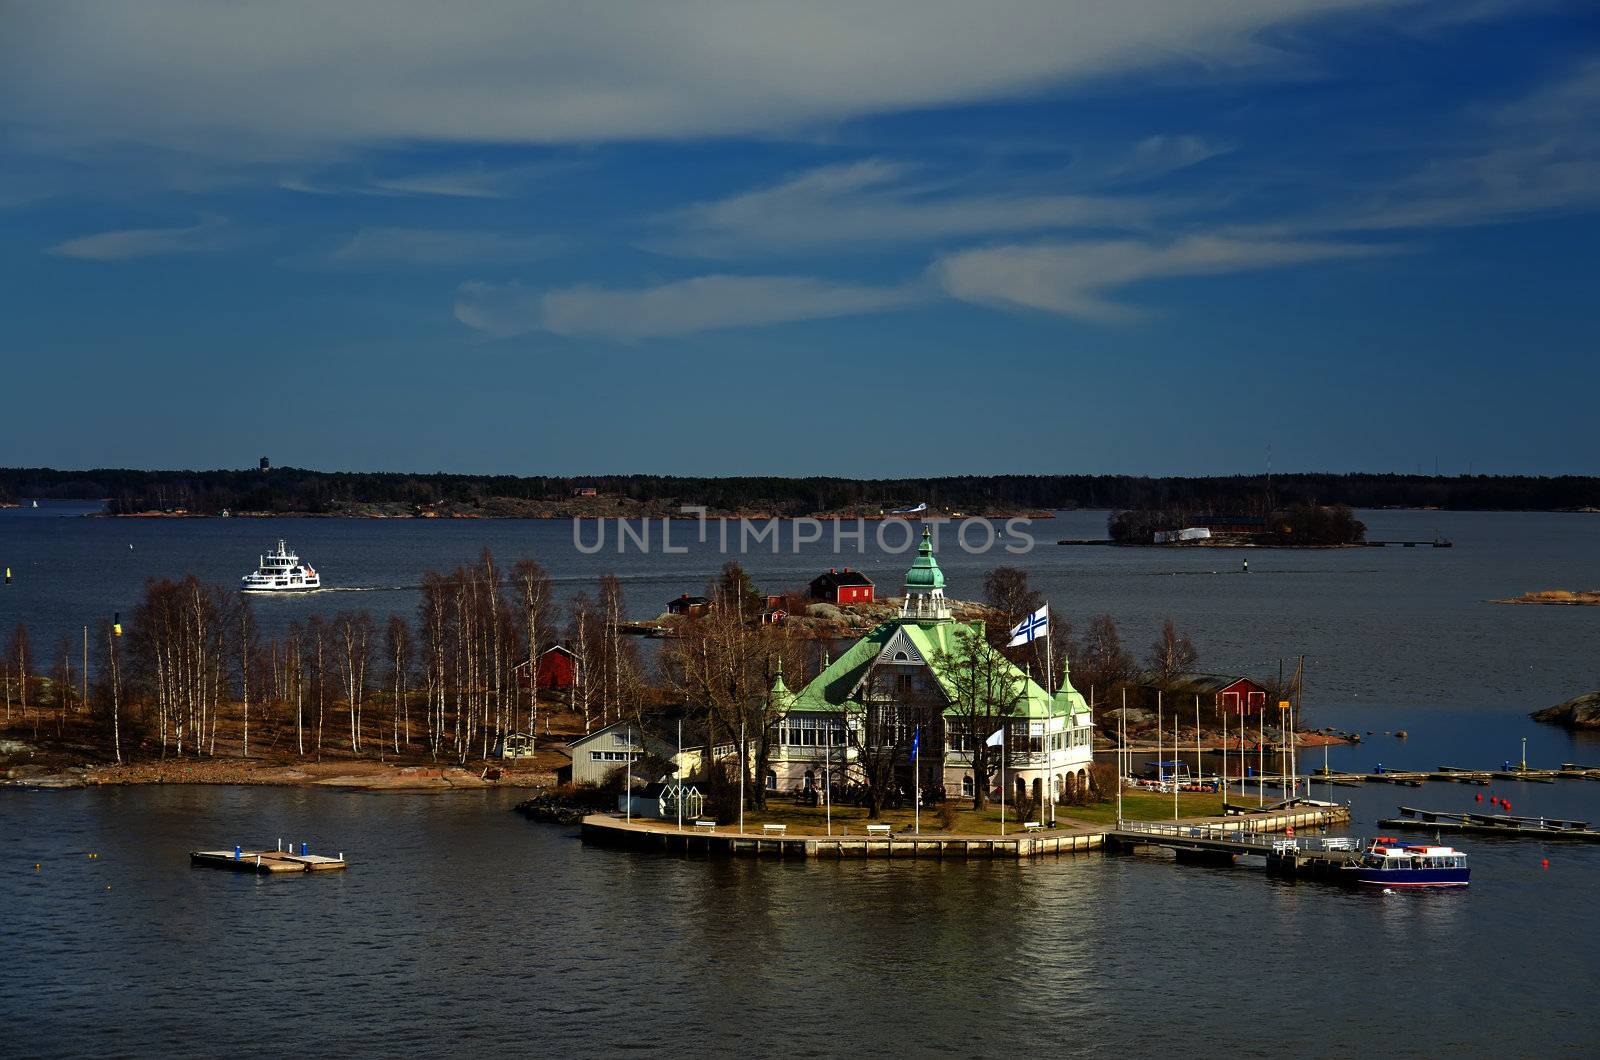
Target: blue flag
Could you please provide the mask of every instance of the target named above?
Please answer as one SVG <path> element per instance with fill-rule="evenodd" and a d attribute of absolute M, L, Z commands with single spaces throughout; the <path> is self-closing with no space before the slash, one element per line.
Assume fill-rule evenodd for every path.
<path fill-rule="evenodd" d="M 919 752 L 920 732 L 920 728 L 914 732 L 912 750 L 912 756 L 914 760 L 918 757 Z"/>

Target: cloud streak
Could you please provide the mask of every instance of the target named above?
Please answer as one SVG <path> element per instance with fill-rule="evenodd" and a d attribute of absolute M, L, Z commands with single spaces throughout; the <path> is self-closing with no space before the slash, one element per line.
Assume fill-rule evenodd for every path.
<path fill-rule="evenodd" d="M 630 341 L 730 328 L 747 327 L 860 314 L 902 308 L 922 300 L 928 295 L 920 286 L 880 287 L 844 284 L 806 276 L 745 276 L 713 274 L 647 287 L 624 289 L 583 285 L 545 291 L 529 289 L 519 284 L 466 283 L 457 291 L 455 317 L 468 326 L 498 338 L 539 331 L 570 337 Z"/>
<path fill-rule="evenodd" d="M 136 5 L 37 4 L 25 7 L 10 35 L 28 46 L 9 49 L 10 105 L 19 120 L 70 143 L 143 142 L 214 156 L 295 157 L 332 148 L 432 142 L 563 143 L 771 134 L 868 115 L 1002 99 L 1087 79 L 1176 66 L 1204 71 L 1283 65 L 1271 32 L 1317 16 L 1362 7 L 1403 6 L 1406 0 L 1183 0 L 1109 6 L 1089 0 L 882 0 L 869 8 L 837 2 L 799 4 L 770 0 L 632 5 L 625 18 L 601 18 L 588 4 L 507 0 L 444 7 L 428 0 L 289 0 L 273 5 L 219 4 L 204 0 L 148 0 Z"/>
<path fill-rule="evenodd" d="M 210 253 L 232 248 L 241 242 L 241 233 L 224 220 L 207 220 L 189 227 L 126 229 L 109 231 L 71 239 L 47 248 L 47 253 L 55 256 L 102 262 L 126 261 L 154 257 Z"/>
<path fill-rule="evenodd" d="M 678 231 L 655 246 L 692 255 L 736 257 L 756 253 L 805 252 L 819 247 L 938 241 L 975 236 L 1069 228 L 1121 228 L 1143 225 L 1156 208 L 1138 199 L 1089 195 L 992 192 L 977 194 L 956 192 L 935 183 L 911 183 L 916 171 L 908 165 L 877 158 L 807 170 L 768 187 L 694 205 L 660 220 Z"/>
<path fill-rule="evenodd" d="M 995 246 L 959 252 L 942 257 L 930 270 L 944 291 L 957 299 L 1003 309 L 1029 309 L 1102 323 L 1126 320 L 1136 315 L 1134 309 L 1109 299 L 1108 294 L 1141 281 L 1170 277 L 1227 274 L 1273 267 L 1368 256 L 1386 249 L 1346 242 L 1244 239 L 1225 236 L 1192 236 L 1165 243 L 1128 240 Z"/>

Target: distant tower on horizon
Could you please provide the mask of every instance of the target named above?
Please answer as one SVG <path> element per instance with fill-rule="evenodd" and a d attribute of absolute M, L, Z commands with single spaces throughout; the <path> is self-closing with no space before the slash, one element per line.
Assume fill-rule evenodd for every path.
<path fill-rule="evenodd" d="M 259 469 L 261 472 L 265 472 L 269 471 L 271 466 L 269 458 L 266 456 L 261 456 L 259 463 Z"/>

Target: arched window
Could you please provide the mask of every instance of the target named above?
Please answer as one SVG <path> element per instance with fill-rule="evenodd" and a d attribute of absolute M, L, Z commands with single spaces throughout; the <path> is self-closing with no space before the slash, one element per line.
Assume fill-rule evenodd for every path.
<path fill-rule="evenodd" d="M 962 793 L 964 797 L 971 797 L 974 793 L 974 781 L 971 774 L 965 774 L 962 779 Z"/>
<path fill-rule="evenodd" d="M 894 661 L 900 662 L 909 661 L 909 656 L 905 651 L 901 650 L 902 651 L 897 651 L 893 657 Z"/>
<path fill-rule="evenodd" d="M 769 770 L 766 775 L 766 786 L 768 790 L 777 790 L 777 775 L 775 771 Z"/>

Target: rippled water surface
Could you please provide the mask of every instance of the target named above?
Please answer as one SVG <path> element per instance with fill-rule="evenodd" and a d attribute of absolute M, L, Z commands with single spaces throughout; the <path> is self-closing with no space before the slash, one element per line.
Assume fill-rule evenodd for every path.
<path fill-rule="evenodd" d="M 1030 864 L 685 860 L 585 848 L 569 829 L 532 824 L 509 812 L 511 794 L 384 795 L 258 788 L 151 787 L 50 793 L 0 792 L 0 907 L 6 940 L 0 999 L 4 1055 L 214 1055 L 267 1047 L 379 1056 L 494 1048 L 558 1055 L 670 1050 L 721 1055 L 965 1054 L 1124 1055 L 1188 1045 L 1202 1055 L 1331 1055 L 1369 1050 L 1375 1028 L 1404 1028 L 1385 1055 L 1588 1053 L 1600 1031 L 1593 1001 L 1600 847 L 1542 849 L 1530 843 L 1471 843 L 1476 884 L 1467 892 L 1386 895 L 1268 879 L 1259 869 L 1180 867 L 1161 857 L 1088 854 Z M 343 874 L 263 878 L 188 867 L 186 850 L 285 837 L 353 859 Z M 1600 783 L 1572 782 L 1540 792 L 1501 788 L 1528 807 L 1594 806 Z M 1394 793 L 1356 790 L 1359 817 L 1388 808 Z"/>
<path fill-rule="evenodd" d="M 1475 881 L 1466 893 L 1386 895 L 1268 879 L 1256 868 L 1177 867 L 1164 857 L 1083 855 L 1031 864 L 858 862 L 830 864 L 687 860 L 584 848 L 571 830 L 531 824 L 510 812 L 511 792 L 386 795 L 260 788 L 156 787 L 0 794 L 0 1055 L 236 1055 L 245 1051 L 384 1056 L 515 1050 L 532 1056 L 660 1052 L 717 1055 L 1250 1055 L 1590 1055 L 1600 1041 L 1594 991 L 1600 979 L 1600 848 L 1467 840 Z M 1021 558 L 1067 619 L 1111 611 L 1140 653 L 1166 614 L 1193 630 L 1209 667 L 1262 672 L 1306 652 L 1312 721 L 1375 731 L 1365 744 L 1329 753 L 1336 768 L 1498 765 L 1528 740 L 1533 763 L 1600 762 L 1600 743 L 1529 723 L 1525 712 L 1596 685 L 1600 609 L 1495 607 L 1484 601 L 1542 587 L 1600 587 L 1600 516 L 1381 512 L 1364 514 L 1376 537 L 1452 537 L 1457 548 L 1254 553 L 1246 576 L 1235 553 L 1042 546 Z M 579 556 L 566 524 L 261 520 L 147 521 L 58 519 L 0 512 L 0 550 L 18 576 L 0 597 L 0 627 L 28 620 L 40 646 L 111 609 L 130 610 L 143 577 L 194 570 L 211 579 L 234 579 L 274 537 L 285 535 L 345 592 L 261 603 L 268 628 L 312 607 L 411 611 L 422 571 L 469 559 L 486 543 L 504 560 L 534 553 L 572 590 L 606 568 L 620 570 L 638 616 L 701 584 L 725 557 L 695 545 L 687 556 Z M 189 868 L 186 851 L 282 838 L 351 857 L 346 873 L 265 879 Z M 1467 809 L 1480 789 L 1432 784 L 1422 789 L 1334 788 L 1317 794 L 1352 801 L 1359 835 L 1398 804 Z M 893 587 L 907 560 L 870 550 L 866 556 L 748 556 L 764 586 L 801 583 L 820 566 L 851 563 Z M 1520 812 L 1600 820 L 1600 782 L 1496 785 Z M 942 552 L 952 596 L 974 596 L 989 558 Z M 1034 527 L 1041 540 L 1098 534 L 1104 514 L 1080 513 Z"/>

